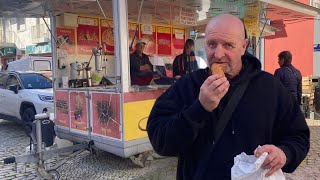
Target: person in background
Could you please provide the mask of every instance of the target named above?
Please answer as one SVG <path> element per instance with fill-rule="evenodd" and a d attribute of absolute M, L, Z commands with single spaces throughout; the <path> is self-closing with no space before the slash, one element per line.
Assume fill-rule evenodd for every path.
<path fill-rule="evenodd" d="M 163 156 L 178 156 L 177 180 L 204 180 L 208 179 L 231 180 L 231 168 L 234 163 L 234 157 L 244 152 L 250 155 L 254 154 L 257 158 L 266 152 L 268 154 L 261 168 L 267 169 L 266 177 L 280 169 L 288 173 L 293 172 L 307 155 L 310 145 L 310 132 L 301 110 L 294 97 L 288 93 L 286 89 L 277 78 L 270 74 L 261 70 L 261 64 L 258 59 L 245 51 L 249 41 L 245 37 L 244 24 L 238 17 L 228 14 L 222 14 L 215 17 L 208 22 L 205 32 L 205 48 L 209 66 L 216 64 L 223 65 L 224 76 L 217 73 L 211 73 L 210 68 L 198 70 L 185 75 L 168 89 L 157 99 L 149 116 L 147 127 L 148 136 L 155 152 Z"/>
<path fill-rule="evenodd" d="M 278 63 L 280 67 L 276 70 L 274 74 L 282 83 L 293 95 L 297 100 L 299 105 L 300 103 L 301 105 L 302 91 L 302 77 L 301 72 L 292 65 L 292 55 L 290 51 L 282 51 L 278 56 Z"/>
<path fill-rule="evenodd" d="M 136 44 L 136 49 L 130 56 L 130 71 L 131 81 L 131 85 L 138 85 L 142 86 L 149 85 L 153 78 L 153 66 L 150 61 L 148 56 L 147 55 L 143 53 L 146 44 L 143 40 L 139 39 Z"/>
<path fill-rule="evenodd" d="M 175 57 L 173 64 L 173 77 L 176 81 L 177 80 L 182 76 L 188 73 L 190 73 L 198 69 L 198 65 L 196 59 L 195 60 L 195 55 L 193 51 L 194 45 L 194 41 L 191 39 L 187 39 L 185 44 L 184 46 L 183 53 Z"/>

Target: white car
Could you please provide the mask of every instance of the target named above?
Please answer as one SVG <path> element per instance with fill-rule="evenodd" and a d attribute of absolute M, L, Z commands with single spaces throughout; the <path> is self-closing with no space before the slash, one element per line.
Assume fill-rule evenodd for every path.
<path fill-rule="evenodd" d="M 40 73 L 34 72 L 23 72 L 10 71 L 6 72 L 0 72 L 0 118 L 8 120 L 17 120 L 23 122 L 33 122 L 35 114 L 46 112 L 53 112 L 53 96 L 52 81 L 48 78 Z"/>

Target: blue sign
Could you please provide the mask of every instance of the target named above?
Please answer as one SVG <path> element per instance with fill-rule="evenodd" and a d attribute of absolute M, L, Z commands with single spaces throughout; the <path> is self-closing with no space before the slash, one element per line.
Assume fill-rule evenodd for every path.
<path fill-rule="evenodd" d="M 314 44 L 314 51 L 320 51 L 320 44 Z"/>

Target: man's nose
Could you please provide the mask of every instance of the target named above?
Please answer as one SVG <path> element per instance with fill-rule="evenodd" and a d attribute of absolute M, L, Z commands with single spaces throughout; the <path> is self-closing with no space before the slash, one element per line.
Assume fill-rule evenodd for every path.
<path fill-rule="evenodd" d="M 222 57 L 226 56 L 225 55 L 224 48 L 220 45 L 218 45 L 215 50 L 214 57 L 215 55 L 215 58 L 219 60 L 223 58 Z"/>

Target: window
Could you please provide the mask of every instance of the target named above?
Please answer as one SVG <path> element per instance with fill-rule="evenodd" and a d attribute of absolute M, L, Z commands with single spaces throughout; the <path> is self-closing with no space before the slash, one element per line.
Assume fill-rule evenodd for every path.
<path fill-rule="evenodd" d="M 10 86 L 19 86 L 19 90 L 20 88 L 20 84 L 16 76 L 13 75 L 9 75 L 6 85 L 6 89 L 9 89 Z"/>
<path fill-rule="evenodd" d="M 52 88 L 52 81 L 46 77 L 40 74 L 34 73 L 26 73 L 24 74 L 20 74 L 20 77 L 25 89 L 43 89 Z"/>
<path fill-rule="evenodd" d="M 36 60 L 33 62 L 33 70 L 36 71 L 51 71 L 51 66 L 50 61 Z"/>
<path fill-rule="evenodd" d="M 0 88 L 4 88 L 6 80 L 7 80 L 7 74 L 0 74 Z"/>
<path fill-rule="evenodd" d="M 20 31 L 24 31 L 26 28 L 25 22 L 25 18 L 18 18 L 17 21 L 17 30 Z"/>

